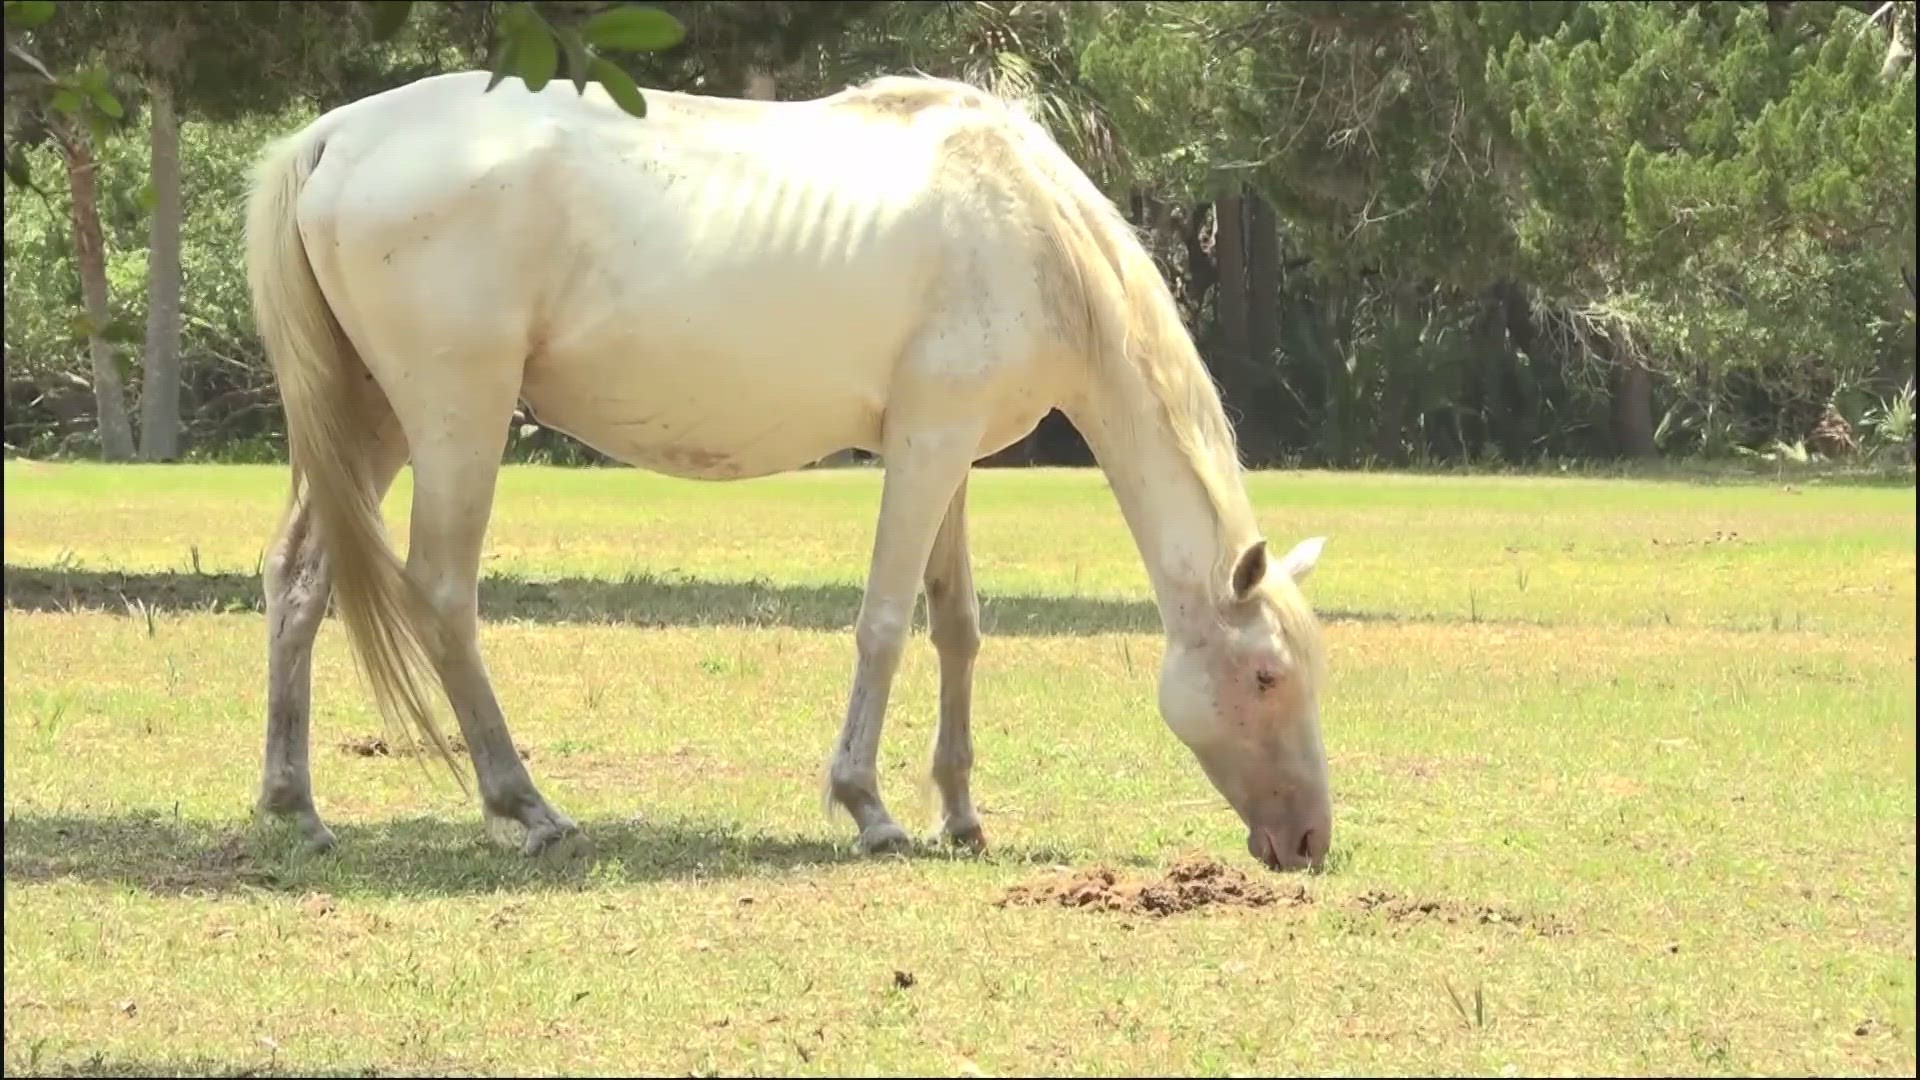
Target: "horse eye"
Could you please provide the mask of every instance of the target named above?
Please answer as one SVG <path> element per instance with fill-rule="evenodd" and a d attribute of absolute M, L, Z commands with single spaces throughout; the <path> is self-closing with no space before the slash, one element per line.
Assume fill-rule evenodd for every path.
<path fill-rule="evenodd" d="M 1256 681 L 1260 689 L 1264 691 L 1272 689 L 1277 683 L 1278 679 L 1277 675 L 1269 671 L 1261 671 L 1256 674 Z"/>

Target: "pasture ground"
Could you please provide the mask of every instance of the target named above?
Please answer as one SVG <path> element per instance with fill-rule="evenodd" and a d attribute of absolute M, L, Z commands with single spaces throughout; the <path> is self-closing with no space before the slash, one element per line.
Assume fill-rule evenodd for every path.
<path fill-rule="evenodd" d="M 315 789 L 341 847 L 313 858 L 248 820 L 263 742 L 265 636 L 255 569 L 283 498 L 284 468 L 5 465 L 5 1069 L 8 1074 L 985 1074 L 1906 1074 L 1915 1072 L 1915 490 L 1771 480 L 1719 484 L 1306 473 L 1256 476 L 1253 495 L 1276 548 L 1317 533 L 1332 538 L 1309 591 L 1327 620 L 1333 676 L 1323 704 L 1337 807 L 1332 867 L 1323 875 L 1266 875 L 1244 854 L 1242 830 L 1153 707 L 1161 637 L 1137 555 L 1096 472 L 976 472 L 971 535 L 988 630 L 975 693 L 976 780 L 993 852 L 862 859 L 849 854 L 850 825 L 820 814 L 821 771 L 844 707 L 879 473 L 823 471 L 734 485 L 681 483 L 631 471 L 507 470 L 487 551 L 483 638 L 499 694 L 538 783 L 597 839 L 597 861 L 579 873 L 539 868 L 485 845 L 476 808 L 408 759 L 378 752 L 382 728 L 330 619 L 315 658 Z M 1152 914 L 997 901 L 1065 867 L 1151 878 L 1197 853 L 1290 892 L 1288 903 Z M 933 729 L 937 667 L 918 635 L 898 677 L 882 752 L 883 793 L 904 824 L 929 821 L 920 786 Z M 406 517 L 406 476 L 387 505 L 396 528 Z"/>

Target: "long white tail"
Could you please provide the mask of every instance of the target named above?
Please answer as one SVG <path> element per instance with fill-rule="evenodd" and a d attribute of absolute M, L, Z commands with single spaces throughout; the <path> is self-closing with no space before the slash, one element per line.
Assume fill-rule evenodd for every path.
<path fill-rule="evenodd" d="M 464 775 L 435 722 L 421 680 L 433 677 L 440 652 L 437 625 L 386 537 L 375 484 L 359 451 L 366 426 L 355 417 L 357 356 L 330 307 L 313 272 L 295 215 L 300 193 L 323 153 L 324 140 L 309 130 L 276 144 L 264 155 L 254 179 L 246 221 L 246 259 L 257 324 L 283 397 L 293 478 L 288 513 L 293 512 L 303 494 L 331 570 L 336 606 L 388 727 L 409 746 L 414 728 L 425 736 L 465 788 Z"/>

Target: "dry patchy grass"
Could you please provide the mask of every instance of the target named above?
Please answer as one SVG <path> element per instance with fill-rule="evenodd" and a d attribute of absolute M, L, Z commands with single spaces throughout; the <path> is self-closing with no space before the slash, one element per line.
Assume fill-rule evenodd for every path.
<path fill-rule="evenodd" d="M 1337 795 L 1334 865 L 1318 877 L 1267 875 L 1245 858 L 1236 822 L 1153 712 L 1158 627 L 1116 509 L 1095 475 L 994 473 L 975 479 L 976 554 L 994 628 L 977 675 L 975 784 L 995 850 L 978 859 L 928 845 L 905 858 L 854 858 L 846 823 L 818 815 L 819 774 L 842 709 L 877 477 L 859 470 L 743 485 L 680 485 L 634 474 L 510 470 L 492 548 L 485 643 L 498 690 L 535 779 L 597 838 L 596 862 L 575 872 L 540 868 L 485 846 L 475 809 L 405 755 L 369 751 L 380 725 L 331 622 L 316 652 L 315 787 L 342 847 L 317 858 L 247 821 L 262 739 L 264 628 L 250 571 L 280 498 L 273 470 L 7 469 L 5 1063 L 8 1074 L 917 1073 L 1775 1073 L 1911 1074 L 1914 1067 L 1914 504 L 1908 491 L 1308 475 L 1255 481 L 1272 535 L 1334 537 L 1311 592 L 1329 618 L 1334 678 L 1323 709 Z M 902 818 L 926 819 L 919 789 L 936 706 L 936 663 L 922 640 L 902 664 L 883 750 L 883 789 Z M 1007 896 L 1055 896 L 1076 879 L 1093 903 L 1001 903 Z"/>

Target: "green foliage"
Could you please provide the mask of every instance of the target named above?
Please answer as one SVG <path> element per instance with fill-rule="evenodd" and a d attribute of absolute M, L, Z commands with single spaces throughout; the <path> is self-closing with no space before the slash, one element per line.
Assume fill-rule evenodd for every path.
<path fill-rule="evenodd" d="M 1810 5 L 1790 27 L 1773 27 L 1763 5 L 1588 5 L 1551 35 L 1513 43 L 1487 63 L 1491 101 L 1508 115 L 1525 197 L 1514 230 L 1531 281 L 1566 303 L 1593 305 L 1621 321 L 1637 348 L 1677 378 L 1714 383 L 1737 371 L 1758 375 L 1785 403 L 1818 404 L 1829 388 L 1865 378 L 1911 350 L 1911 297 L 1904 324 L 1898 313 L 1899 270 L 1913 264 L 1914 83 L 1910 74 L 1887 85 L 1879 76 L 1885 36 L 1865 33 L 1862 13 L 1841 5 Z"/>
<path fill-rule="evenodd" d="M 1667 451 L 1720 453 L 1803 438 L 1829 403 L 1876 446 L 1896 444 L 1914 351 L 1914 72 L 1887 62 L 1890 26 L 1911 41 L 1913 4 L 1485 3 L 1119 3 L 1036 0 L 910 5 L 662 0 L 647 6 L 554 0 L 531 3 L 8 3 L 7 178 L 43 195 L 8 201 L 9 366 L 44 382 L 86 369 L 72 314 L 79 310 L 55 155 L 36 149 L 47 137 L 90 136 L 98 143 L 116 333 L 142 321 L 148 191 L 141 154 L 104 137 L 144 133 L 144 86 L 164 72 L 187 123 L 186 368 L 202 402 L 265 386 L 234 252 L 247 163 L 260 141 L 313 112 L 441 71 L 479 65 L 538 90 L 557 80 L 598 84 L 627 113 L 645 116 L 644 86 L 737 95 L 753 73 L 775 76 L 782 97 L 814 96 L 881 73 L 915 70 L 965 80 L 1019 100 L 1136 219 L 1180 292 L 1202 346 L 1219 359 L 1219 248 L 1210 199 L 1245 193 L 1277 217 L 1279 260 L 1250 303 L 1279 313 L 1256 380 L 1231 383 L 1229 412 L 1274 423 L 1253 456 L 1325 461 L 1520 458 L 1611 449 L 1622 363 L 1645 364 L 1656 376 L 1647 425 Z"/>
<path fill-rule="evenodd" d="M 1601 392 L 1617 359 L 1650 364 L 1677 396 L 1713 402 L 1741 378 L 1763 388 L 1781 423 L 1801 423 L 1835 388 L 1911 371 L 1913 293 L 1901 283 L 1914 264 L 1914 82 L 1910 71 L 1888 82 L 1881 69 L 1888 39 L 1854 6 L 1798 4 L 1784 21 L 1765 4 L 1090 3 L 1077 23 L 1083 75 L 1103 98 L 1146 183 L 1195 197 L 1251 188 L 1277 208 L 1287 249 L 1301 253 L 1323 291 L 1451 296 L 1446 324 L 1470 325 L 1486 288 L 1524 283 L 1539 319 L 1560 326 L 1566 371 Z M 1347 305 L 1353 331 L 1375 319 L 1391 353 L 1371 364 L 1360 346 L 1373 331 L 1344 335 L 1328 361 L 1295 357 L 1294 383 L 1341 382 L 1385 408 L 1388 386 L 1428 393 L 1437 374 L 1473 381 L 1458 362 L 1432 367 L 1424 335 L 1386 302 Z"/>
<path fill-rule="evenodd" d="M 363 0 L 363 5 L 369 10 L 370 36 L 376 41 L 387 41 L 394 37 L 406 26 L 413 7 L 411 0 Z"/>
<path fill-rule="evenodd" d="M 75 70 L 56 72 L 19 44 L 18 39 L 42 30 L 58 11 L 54 0 L 6 0 L 4 5 L 9 119 L 19 112 L 19 97 L 12 92 L 13 86 L 35 84 L 40 98 L 52 111 L 72 121 L 90 127 L 97 139 L 104 139 L 114 123 L 125 116 L 125 107 L 111 87 L 108 71 L 96 64 Z M 6 178 L 17 186 L 29 186 L 30 176 L 22 158 L 15 153 L 11 136 L 6 157 Z"/>
<path fill-rule="evenodd" d="M 685 29 L 670 14 L 651 8 L 628 7 L 600 12 L 586 21 L 580 32 L 581 38 L 592 47 L 636 51 L 662 51 L 678 45 L 685 36 Z"/>
<path fill-rule="evenodd" d="M 501 22 L 505 42 L 496 57 L 487 89 L 491 91 L 510 75 L 519 77 L 530 91 L 539 92 L 557 75 L 564 52 L 569 77 L 580 94 L 589 83 L 598 83 L 618 107 L 638 119 L 646 116 L 646 101 L 629 73 L 601 53 L 605 51 L 660 52 L 674 48 L 684 39 L 685 29 L 672 15 L 654 8 L 627 6 L 597 12 L 580 26 L 556 29 L 530 5 L 517 3 L 508 9 Z"/>
<path fill-rule="evenodd" d="M 251 1 L 236 3 L 196 2 L 133 5 L 68 2 L 64 27 L 52 0 L 7 0 L 8 55 L 36 71 L 48 84 L 52 108 L 80 119 L 121 120 L 125 110 L 108 85 L 108 65 L 137 78 L 165 77 L 202 116 L 268 109 L 351 70 L 350 48 L 312 50 L 309 46 L 347 33 L 375 42 L 390 42 L 407 26 L 416 4 L 379 0 L 350 5 Z M 685 35 L 674 16 L 654 8 L 626 4 L 593 14 L 582 28 L 555 28 L 530 3 L 508 3 L 498 22 L 501 40 L 489 89 L 508 76 L 518 77 L 538 91 L 557 74 L 564 49 L 570 73 L 582 93 L 587 82 L 601 82 L 626 111 L 641 117 L 645 110 L 630 79 L 606 74 L 613 65 L 595 63 L 601 52 L 653 52 L 674 48 Z M 57 58 L 52 68 L 12 40 L 30 31 L 39 32 L 33 45 Z M 86 57 L 91 65 L 73 76 L 56 74 L 56 69 Z M 96 141 L 104 141 L 110 125 L 96 123 Z M 290 79 L 289 63 L 305 68 Z"/>
<path fill-rule="evenodd" d="M 7 30 L 30 30 L 46 22 L 54 14 L 55 6 L 53 0 L 6 0 L 4 7 L 4 23 Z"/>

